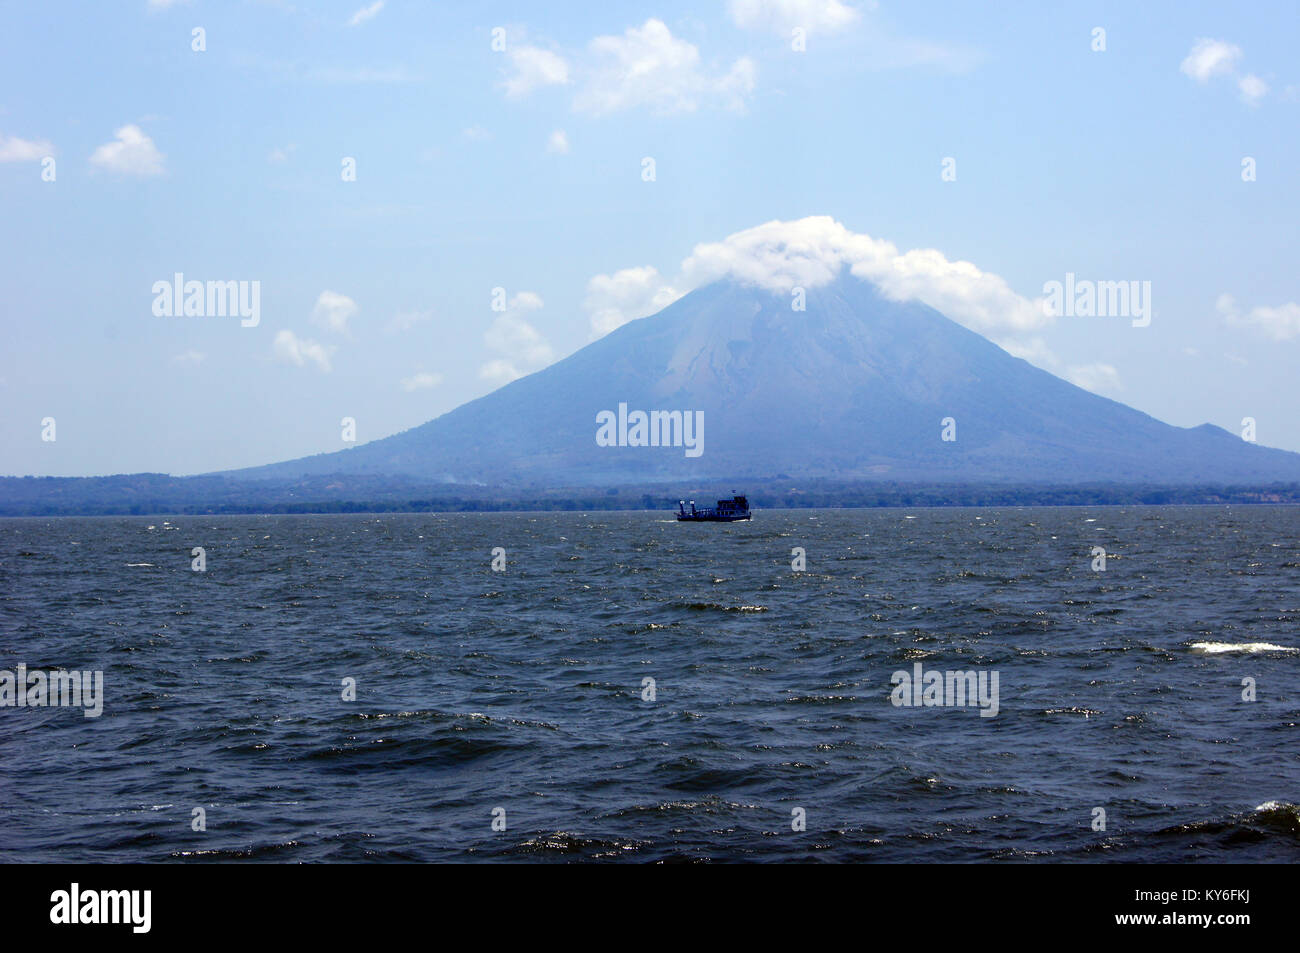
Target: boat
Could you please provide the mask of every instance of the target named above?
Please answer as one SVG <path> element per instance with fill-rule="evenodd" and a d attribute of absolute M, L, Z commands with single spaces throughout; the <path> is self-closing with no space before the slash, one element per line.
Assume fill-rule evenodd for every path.
<path fill-rule="evenodd" d="M 689 501 L 689 512 L 686 501 L 679 501 L 678 521 L 714 522 L 729 522 L 747 520 L 752 518 L 747 498 L 743 495 L 736 495 L 732 499 L 718 500 L 715 507 L 696 507 L 695 501 Z"/>

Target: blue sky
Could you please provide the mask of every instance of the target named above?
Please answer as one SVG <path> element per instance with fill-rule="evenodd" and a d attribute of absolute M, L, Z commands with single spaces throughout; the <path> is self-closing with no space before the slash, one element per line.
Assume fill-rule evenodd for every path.
<path fill-rule="evenodd" d="M 565 355 L 719 274 L 816 276 L 816 263 L 852 266 L 933 304 L 1042 367 L 1180 426 L 1210 421 L 1235 432 L 1252 416 L 1260 443 L 1300 451 L 1296 357 L 1299 341 L 1300 13 L 1294 3 L 1214 4 L 855 3 L 821 0 L 598 4 L 168 2 L 0 4 L 0 400 L 0 474 L 74 475 L 146 471 L 190 473 L 263 463 L 342 448 L 340 419 L 354 417 L 360 443 L 412 427 Z M 1137 328 L 1126 316 L 1033 318 L 1046 282 L 1079 280 L 1151 282 L 1151 324 Z M 189 280 L 259 282 L 260 318 L 156 316 L 154 286 L 180 271 Z M 41 440 L 45 417 L 55 418 L 57 440 Z"/>

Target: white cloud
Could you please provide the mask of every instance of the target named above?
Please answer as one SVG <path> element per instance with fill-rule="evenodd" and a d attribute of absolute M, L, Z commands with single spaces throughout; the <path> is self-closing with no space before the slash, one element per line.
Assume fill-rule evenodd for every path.
<path fill-rule="evenodd" d="M 569 153 L 570 147 L 566 132 L 561 129 L 554 130 L 548 139 L 546 151 L 552 154 L 564 155 Z"/>
<path fill-rule="evenodd" d="M 1269 92 L 1269 87 L 1265 81 L 1253 74 L 1248 74 L 1238 79 L 1238 87 L 1242 100 L 1249 105 L 1255 105 Z"/>
<path fill-rule="evenodd" d="M 537 293 L 529 291 L 521 291 L 506 302 L 505 313 L 512 314 L 520 314 L 540 310 L 544 307 L 544 301 Z"/>
<path fill-rule="evenodd" d="M 6 137 L 0 134 L 0 162 L 11 162 L 38 161 L 47 156 L 54 154 L 54 146 L 46 140 L 26 140 L 16 137 Z"/>
<path fill-rule="evenodd" d="M 433 316 L 433 311 L 425 311 L 405 310 L 397 313 L 388 323 L 385 328 L 386 333 L 392 334 L 404 332 L 420 324 L 431 320 Z"/>
<path fill-rule="evenodd" d="M 1215 75 L 1232 73 L 1242 52 L 1236 45 L 1223 41 L 1204 38 L 1196 40 L 1191 50 L 1180 66 L 1181 71 L 1198 82 L 1205 83 Z"/>
<path fill-rule="evenodd" d="M 810 33 L 835 31 L 850 26 L 859 19 L 859 10 L 838 0 L 730 0 L 729 11 L 733 22 L 742 29 L 761 29 L 787 36 L 796 26 Z"/>
<path fill-rule="evenodd" d="M 506 384 L 523 376 L 523 373 L 508 361 L 500 359 L 493 359 L 483 364 L 480 368 L 479 375 L 481 379 L 500 385 Z"/>
<path fill-rule="evenodd" d="M 552 348 L 542 335 L 522 316 L 543 307 L 543 301 L 536 293 L 524 291 L 513 297 L 485 333 L 484 340 L 488 347 L 502 355 L 483 364 L 480 369 L 480 378 L 500 383 L 506 383 L 552 363 L 555 358 Z"/>
<path fill-rule="evenodd" d="M 589 43 L 589 50 L 597 64 L 589 72 L 574 102 L 575 110 L 597 116 L 642 106 L 661 114 L 694 111 L 703 104 L 717 104 L 729 109 L 741 109 L 755 85 L 756 69 L 752 61 L 744 57 L 737 59 L 728 72 L 712 74 L 701 67 L 699 51 L 693 44 L 675 37 L 663 22 L 652 18 L 639 27 L 631 27 L 621 35 L 598 36 Z"/>
<path fill-rule="evenodd" d="M 436 387 L 442 380 L 442 374 L 421 372 L 409 377 L 403 378 L 400 383 L 403 390 L 409 392 Z"/>
<path fill-rule="evenodd" d="M 350 297 L 328 290 L 321 292 L 313 308 L 312 319 L 315 323 L 335 333 L 348 334 L 347 321 L 359 311 L 356 304 Z"/>
<path fill-rule="evenodd" d="M 851 231 L 829 216 L 815 216 L 793 221 L 774 221 L 733 234 L 721 242 L 698 244 L 682 266 L 682 280 L 688 290 L 725 276 L 787 294 L 793 287 L 813 288 L 831 282 L 847 265 L 853 275 L 872 281 L 893 300 L 919 300 L 959 322 L 981 332 L 998 329 L 1025 331 L 1050 324 L 1051 319 L 1041 299 L 1031 301 L 1013 292 L 1001 277 L 981 270 L 968 261 L 951 261 L 935 249 L 915 249 L 900 253 L 892 243 Z"/>
<path fill-rule="evenodd" d="M 939 251 L 932 249 L 915 249 L 883 260 L 869 259 L 851 266 L 853 274 L 877 282 L 888 296 L 902 300 L 920 300 L 959 322 L 981 331 L 1005 327 L 1023 330 L 1047 325 L 1051 319 L 1043 303 L 1028 300 L 1013 292 L 1000 276 L 982 271 L 968 261 L 950 261 Z"/>
<path fill-rule="evenodd" d="M 514 73 L 502 83 L 508 97 L 516 98 L 524 96 L 538 88 L 551 85 L 563 85 L 569 83 L 569 67 L 564 58 L 554 52 L 534 46 L 522 45 L 510 49 L 506 54 Z"/>
<path fill-rule="evenodd" d="M 375 17 L 384 8 L 384 0 L 374 0 L 374 2 L 362 7 L 355 12 L 349 20 L 349 26 L 355 27 Z"/>
<path fill-rule="evenodd" d="M 788 291 L 795 286 L 814 287 L 829 283 L 851 262 L 863 261 L 870 257 L 880 258 L 895 251 L 892 245 L 850 231 L 829 217 L 817 216 L 793 221 L 772 221 L 733 234 L 719 242 L 698 244 L 681 267 L 690 286 L 694 287 L 727 276 L 775 291 Z"/>
<path fill-rule="evenodd" d="M 498 317 L 485 334 L 485 341 L 490 347 L 503 353 L 514 363 L 531 367 L 542 367 L 554 360 L 553 351 L 545 339 L 532 325 L 517 314 L 507 312 Z"/>
<path fill-rule="evenodd" d="M 591 328 L 595 337 L 603 336 L 630 321 L 656 313 L 682 296 L 651 265 L 620 270 L 611 275 L 596 275 L 588 281 L 585 307 L 590 313 Z"/>
<path fill-rule="evenodd" d="M 321 371 L 328 372 L 332 370 L 331 358 L 334 348 L 306 339 L 299 338 L 291 331 L 286 329 L 278 332 L 273 343 L 273 353 L 278 360 L 298 366 L 305 366 L 309 361 L 317 365 Z"/>
<path fill-rule="evenodd" d="M 1270 335 L 1279 340 L 1293 338 L 1300 335 L 1300 304 L 1289 302 L 1276 307 L 1259 306 L 1252 309 L 1247 316 L 1248 321 L 1265 329 Z"/>
<path fill-rule="evenodd" d="M 491 133 L 479 126 L 466 127 L 462 132 L 462 137 L 468 141 L 485 141 L 491 138 Z"/>
<path fill-rule="evenodd" d="M 1000 340 L 995 342 L 1010 354 L 1054 375 L 1063 377 L 1083 389 L 1100 394 L 1114 394 L 1124 389 L 1118 371 L 1112 364 L 1100 363 L 1067 366 L 1042 339 L 1036 338 Z"/>
<path fill-rule="evenodd" d="M 197 366 L 206 360 L 206 354 L 193 349 L 174 355 L 172 359 L 174 363 L 189 366 Z"/>
<path fill-rule="evenodd" d="M 1071 367 L 1066 375 L 1069 381 L 1077 386 L 1089 391 L 1100 394 L 1117 392 L 1123 390 L 1118 372 L 1112 365 L 1100 363 Z"/>
<path fill-rule="evenodd" d="M 288 158 L 298 147 L 294 144 L 290 144 L 284 147 L 276 147 L 272 149 L 267 158 L 269 162 L 276 163 L 282 163 L 287 162 Z"/>
<path fill-rule="evenodd" d="M 995 343 L 1014 357 L 1020 358 L 1042 369 L 1053 371 L 1062 363 L 1042 338 L 1032 338 L 1030 339 L 1013 339 L 999 340 Z"/>
<path fill-rule="evenodd" d="M 1289 302 L 1275 307 L 1265 306 L 1258 306 L 1245 313 L 1241 312 L 1234 299 L 1230 295 L 1224 294 L 1216 300 L 1216 308 L 1229 324 L 1256 328 L 1276 340 L 1287 340 L 1300 336 L 1300 304 Z"/>
<path fill-rule="evenodd" d="M 145 176 L 162 174 L 164 170 L 164 155 L 158 151 L 154 143 L 137 125 L 129 124 L 116 130 L 114 140 L 98 147 L 90 157 L 90 162 L 115 173 Z"/>
<path fill-rule="evenodd" d="M 873 12 L 877 5 L 873 0 L 864 0 L 860 3 L 848 3 L 843 0 L 729 0 L 729 10 L 732 20 L 739 28 L 769 32 L 790 41 L 796 28 L 802 29 L 806 36 L 844 34 L 855 30 L 854 45 L 855 66 L 862 69 L 883 70 L 919 67 L 937 69 L 958 73 L 970 70 L 984 58 L 984 54 L 976 48 L 896 34 L 885 23 L 862 14 Z"/>
<path fill-rule="evenodd" d="M 1179 66 L 1182 72 L 1201 84 L 1205 84 L 1215 76 L 1230 76 L 1235 80 L 1242 102 L 1254 107 L 1268 94 L 1270 87 L 1261 77 L 1253 73 L 1239 75 L 1237 71 L 1238 64 L 1242 57 L 1242 51 L 1238 46 L 1225 41 L 1202 38 L 1197 40 L 1189 53 Z"/>

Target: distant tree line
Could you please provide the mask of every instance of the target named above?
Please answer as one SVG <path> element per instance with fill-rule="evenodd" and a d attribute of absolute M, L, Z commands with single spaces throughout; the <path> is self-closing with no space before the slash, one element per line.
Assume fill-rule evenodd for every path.
<path fill-rule="evenodd" d="M 207 514 L 260 514 L 675 510 L 679 498 L 709 502 L 745 491 L 756 510 L 782 508 L 1125 505 L 1300 504 L 1300 484 L 1253 486 L 1079 484 L 1053 486 L 1006 483 L 969 484 L 815 480 L 803 481 L 787 478 L 717 480 L 695 487 L 652 485 L 613 487 L 496 487 L 422 483 L 408 478 L 338 475 L 287 481 L 236 480 L 220 476 L 174 477 L 163 474 L 135 474 L 106 477 L 76 478 L 48 477 L 0 478 L 0 516 Z"/>

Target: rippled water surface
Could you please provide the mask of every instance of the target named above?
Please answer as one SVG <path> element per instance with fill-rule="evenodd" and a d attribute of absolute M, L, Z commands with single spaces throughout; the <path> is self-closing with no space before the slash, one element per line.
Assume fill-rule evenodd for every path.
<path fill-rule="evenodd" d="M 317 861 L 504 859 L 975 861 L 985 860 L 1294 861 L 1300 858 L 1300 508 L 761 510 L 750 524 L 678 525 L 665 513 L 93 518 L 0 520 L 0 668 L 103 670 L 106 707 L 98 719 L 69 708 L 0 708 L 0 859 L 90 861 L 224 860 Z M 1000 711 L 987 719 L 975 708 L 893 706 L 891 676 L 919 661 L 925 669 L 997 672 Z M 207 572 L 191 571 L 193 546 L 206 548 Z M 806 550 L 806 572 L 791 571 L 793 548 Z M 1105 571 L 1091 570 L 1095 545 L 1108 551 Z M 493 547 L 505 548 L 506 571 L 491 570 Z M 192 831 L 193 809 L 204 808 L 207 831 Z M 1095 807 L 1106 810 L 1106 831 L 1093 830 Z M 1245 678 L 1254 679 L 1257 701 L 1242 700 Z M 356 701 L 341 699 L 347 678 L 356 679 Z M 493 809 L 504 808 L 505 831 L 493 831 Z M 808 829 L 791 830 L 798 807 Z"/>

